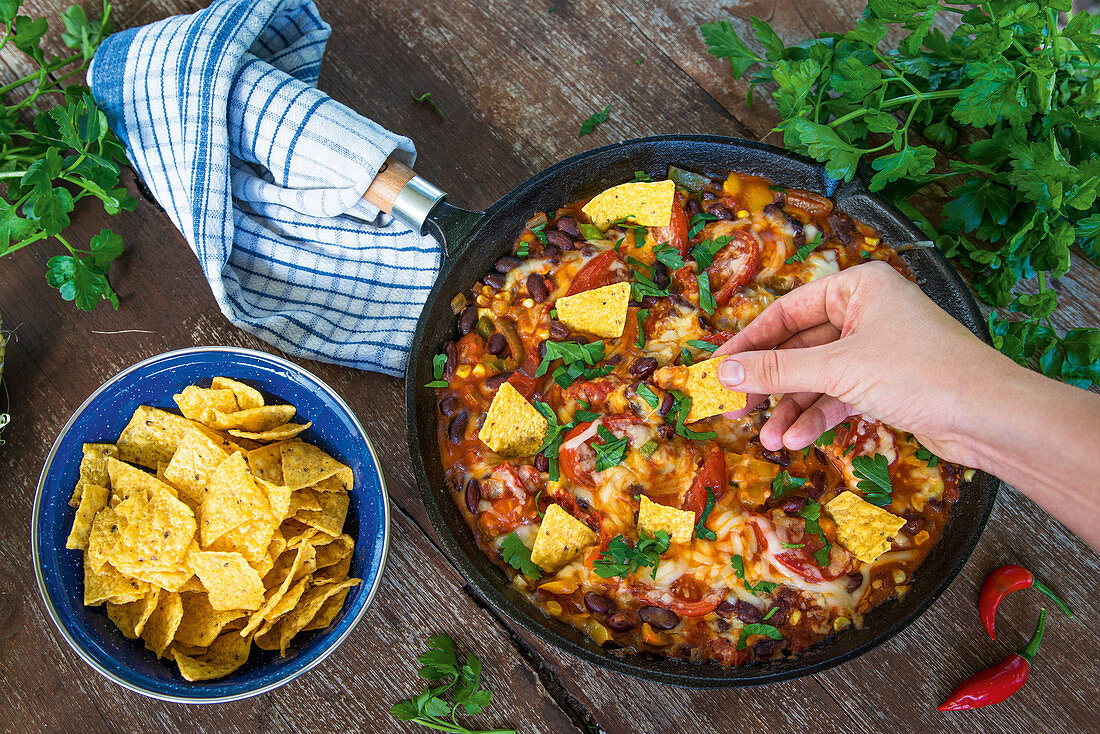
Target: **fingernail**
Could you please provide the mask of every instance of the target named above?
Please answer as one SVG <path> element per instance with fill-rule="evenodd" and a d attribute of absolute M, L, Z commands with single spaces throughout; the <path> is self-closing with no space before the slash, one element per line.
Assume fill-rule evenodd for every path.
<path fill-rule="evenodd" d="M 744 368 L 740 363 L 732 359 L 726 359 L 719 365 L 718 372 L 718 376 L 719 380 L 729 387 L 735 387 L 741 384 L 744 379 Z"/>

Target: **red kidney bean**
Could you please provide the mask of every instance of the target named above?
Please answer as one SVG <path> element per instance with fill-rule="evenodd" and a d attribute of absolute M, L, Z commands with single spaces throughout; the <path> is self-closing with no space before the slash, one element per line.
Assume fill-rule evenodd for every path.
<path fill-rule="evenodd" d="M 514 371 L 507 371 L 490 377 L 485 380 L 485 386 L 491 390 L 495 390 L 499 387 L 511 377 Z"/>
<path fill-rule="evenodd" d="M 670 610 L 657 606 L 642 606 L 638 612 L 638 617 L 644 622 L 659 630 L 669 630 L 674 628 L 680 623 L 680 619 L 678 615 Z"/>
<path fill-rule="evenodd" d="M 573 335 L 571 339 L 574 342 L 581 345 L 588 344 L 590 339 L 582 335 Z"/>
<path fill-rule="evenodd" d="M 460 335 L 464 336 L 474 330 L 478 316 L 478 310 L 476 305 L 471 305 L 462 311 L 458 321 L 458 331 Z"/>
<path fill-rule="evenodd" d="M 448 429 L 448 436 L 451 442 L 457 444 L 461 443 L 465 437 L 465 432 L 469 418 L 468 413 L 464 408 L 455 414 L 450 423 Z"/>
<path fill-rule="evenodd" d="M 774 602 L 771 608 L 775 610 L 769 618 L 769 623 L 777 627 L 784 625 L 788 622 L 790 615 L 790 603 L 785 597 L 779 597 Z"/>
<path fill-rule="evenodd" d="M 849 594 L 859 589 L 863 585 L 864 579 L 863 575 L 860 573 L 849 573 L 847 576 L 848 581 L 847 582 L 846 589 Z"/>
<path fill-rule="evenodd" d="M 702 208 L 698 201 L 694 199 L 689 199 L 685 207 L 686 213 L 689 218 L 694 216 L 702 212 Z"/>
<path fill-rule="evenodd" d="M 555 223 L 555 226 L 560 230 L 575 238 L 581 238 L 581 233 L 577 223 L 574 218 L 567 216 L 559 217 Z"/>
<path fill-rule="evenodd" d="M 614 601 L 607 597 L 596 592 L 589 592 L 584 595 L 584 603 L 586 608 L 593 613 L 602 614 L 609 614 L 615 609 L 615 605 Z"/>
<path fill-rule="evenodd" d="M 727 601 L 722 601 L 714 611 L 720 616 L 727 618 L 731 617 L 734 613 L 736 609 L 736 605 Z"/>
<path fill-rule="evenodd" d="M 562 341 L 568 338 L 570 333 L 567 327 L 561 322 L 557 320 L 551 320 L 549 323 L 549 335 L 556 341 Z"/>
<path fill-rule="evenodd" d="M 547 347 L 546 348 L 547 340 L 544 340 L 539 343 L 537 349 L 540 359 L 545 359 Z"/>
<path fill-rule="evenodd" d="M 945 503 L 939 499 L 933 498 L 928 501 L 928 504 L 931 509 L 936 512 L 942 512 L 945 508 Z"/>
<path fill-rule="evenodd" d="M 783 640 L 778 640 L 769 638 L 765 638 L 756 642 L 753 647 L 753 653 L 755 658 L 760 659 L 767 659 L 772 657 L 783 643 Z"/>
<path fill-rule="evenodd" d="M 771 463 L 777 464 L 785 468 L 789 466 L 791 462 L 791 456 L 789 450 L 782 448 L 777 451 L 772 451 L 764 450 L 762 453 L 762 458 Z"/>
<path fill-rule="evenodd" d="M 486 348 L 492 355 L 503 355 L 508 349 L 508 344 L 504 335 L 499 332 L 496 332 L 491 335 L 487 341 Z"/>
<path fill-rule="evenodd" d="M 745 624 L 760 623 L 763 619 L 763 613 L 754 605 L 740 599 L 734 606 L 736 615 L 741 622 Z"/>
<path fill-rule="evenodd" d="M 653 280 L 655 285 L 659 288 L 664 289 L 668 287 L 670 283 L 670 279 L 667 266 L 658 260 L 653 267 Z"/>
<path fill-rule="evenodd" d="M 547 472 L 549 468 L 549 460 L 545 455 L 540 453 L 535 455 L 534 460 L 534 465 L 537 470 L 541 472 Z"/>
<path fill-rule="evenodd" d="M 782 208 L 780 204 L 776 202 L 772 202 L 764 207 L 762 210 L 762 214 L 772 219 L 778 218 L 782 221 L 783 213 Z"/>
<path fill-rule="evenodd" d="M 619 353 L 615 353 L 608 357 L 605 361 L 606 363 L 614 366 L 620 363 L 623 356 Z"/>
<path fill-rule="evenodd" d="M 606 621 L 606 626 L 612 630 L 618 632 L 622 632 L 630 630 L 637 624 L 631 615 L 625 612 L 616 612 L 608 617 Z"/>
<path fill-rule="evenodd" d="M 795 248 L 799 248 L 806 244 L 806 239 L 803 225 L 798 220 L 788 216 L 787 219 L 793 231 L 793 238 L 792 243 Z"/>
<path fill-rule="evenodd" d="M 703 191 L 700 197 L 702 202 L 708 202 L 717 199 L 717 196 L 713 193 L 709 191 Z"/>
<path fill-rule="evenodd" d="M 804 507 L 806 503 L 806 498 L 803 496 L 793 496 L 783 500 L 780 506 L 784 513 L 791 516 L 796 516 Z"/>
<path fill-rule="evenodd" d="M 546 230 L 545 234 L 548 244 L 555 246 L 563 250 L 571 250 L 575 245 L 573 237 L 563 231 L 556 229 Z"/>
<path fill-rule="evenodd" d="M 591 507 L 587 500 L 582 497 L 577 497 L 576 499 L 577 505 L 580 509 L 587 512 L 591 509 Z"/>
<path fill-rule="evenodd" d="M 846 215 L 834 212 L 828 216 L 828 221 L 832 229 L 833 235 L 844 244 L 847 245 L 851 243 L 855 232 L 855 228 L 854 223 L 851 218 Z"/>
<path fill-rule="evenodd" d="M 444 368 L 444 379 L 450 380 L 454 376 L 454 372 L 457 366 L 457 348 L 455 342 L 451 341 L 446 343 L 444 347 L 444 352 L 447 357 Z"/>
<path fill-rule="evenodd" d="M 914 513 L 906 513 L 903 516 L 907 521 L 901 529 L 906 535 L 913 536 L 923 530 L 926 525 L 926 519 L 921 515 Z"/>
<path fill-rule="evenodd" d="M 674 403 L 674 399 L 671 392 L 666 392 L 662 398 L 661 402 L 658 408 L 658 413 L 662 416 L 667 415 L 672 408 Z"/>
<path fill-rule="evenodd" d="M 481 495 L 480 490 L 480 483 L 475 479 L 470 479 L 465 488 L 465 504 L 470 513 L 477 514 Z"/>
<path fill-rule="evenodd" d="M 647 295 L 643 297 L 640 305 L 646 308 L 650 308 L 656 305 L 660 301 L 660 297 L 651 295 Z"/>
<path fill-rule="evenodd" d="M 810 474 L 806 489 L 808 496 L 812 499 L 817 499 L 821 497 L 825 490 L 825 476 L 824 472 L 819 471 L 815 471 Z"/>
<path fill-rule="evenodd" d="M 527 279 L 526 284 L 529 294 L 534 301 L 541 303 L 545 301 L 550 295 L 545 282 L 539 274 L 535 273 L 530 273 Z"/>
<path fill-rule="evenodd" d="M 708 204 L 704 207 L 707 211 L 722 220 L 732 220 L 736 218 L 733 213 L 725 203 L 717 202 L 718 203 Z"/>
<path fill-rule="evenodd" d="M 506 281 L 505 280 L 504 276 L 496 273 L 490 273 L 483 278 L 483 282 L 490 287 L 498 290 L 504 287 Z"/>
<path fill-rule="evenodd" d="M 506 274 L 515 267 L 522 265 L 522 261 L 516 257 L 510 256 L 504 256 L 497 260 L 493 267 L 499 274 Z"/>
<path fill-rule="evenodd" d="M 557 246 L 553 245 L 549 245 L 544 247 L 542 252 L 542 256 L 553 261 L 560 255 L 561 249 Z"/>
<path fill-rule="evenodd" d="M 440 401 L 439 406 L 440 413 L 445 417 L 448 417 L 454 413 L 460 406 L 460 401 L 453 395 L 447 397 Z"/>
<path fill-rule="evenodd" d="M 580 253 L 586 257 L 592 256 L 595 252 L 595 248 L 590 245 L 586 245 L 580 248 Z"/>
<path fill-rule="evenodd" d="M 656 359 L 652 357 L 645 357 L 635 361 L 628 369 L 628 373 L 632 376 L 638 378 L 642 378 L 647 377 L 653 373 L 658 367 L 658 363 Z"/>
<path fill-rule="evenodd" d="M 633 483 L 629 486 L 628 490 L 631 494 L 631 495 L 636 497 L 642 495 L 644 492 L 644 488 L 642 484 L 637 483 Z"/>
<path fill-rule="evenodd" d="M 642 301 L 631 300 L 627 302 L 629 308 L 640 308 L 644 305 Z"/>

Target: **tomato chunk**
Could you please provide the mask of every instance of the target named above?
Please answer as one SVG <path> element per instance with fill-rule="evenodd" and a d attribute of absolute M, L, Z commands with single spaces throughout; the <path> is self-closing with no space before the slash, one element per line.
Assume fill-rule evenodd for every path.
<path fill-rule="evenodd" d="M 614 250 L 608 250 L 593 258 L 581 268 L 574 278 L 566 295 L 570 296 L 596 288 L 623 281 L 625 277 L 625 273 L 617 254 Z"/>
<path fill-rule="evenodd" d="M 703 464 L 684 499 L 681 509 L 689 510 L 695 513 L 697 521 L 701 516 L 706 504 L 708 487 L 713 493 L 716 501 L 724 495 L 728 487 L 727 483 L 725 459 L 722 450 L 716 442 L 709 440 Z"/>
<path fill-rule="evenodd" d="M 754 236 L 741 230 L 735 230 L 731 241 L 716 254 L 711 265 L 707 270 L 710 277 L 710 283 L 716 304 L 720 307 L 728 304 L 734 292 L 739 288 L 752 281 L 758 271 L 760 259 L 760 245 Z"/>
<path fill-rule="evenodd" d="M 669 227 L 670 239 L 670 245 L 676 248 L 682 257 L 687 255 L 689 246 L 688 229 L 688 225 L 686 213 L 678 198 L 674 197 Z"/>

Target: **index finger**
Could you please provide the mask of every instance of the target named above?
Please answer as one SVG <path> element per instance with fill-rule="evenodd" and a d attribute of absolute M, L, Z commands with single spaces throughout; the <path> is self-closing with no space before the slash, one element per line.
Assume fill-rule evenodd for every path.
<path fill-rule="evenodd" d="M 798 287 L 772 302 L 749 324 L 714 352 L 715 357 L 747 351 L 758 351 L 770 349 L 781 344 L 798 333 L 822 324 L 831 323 L 827 309 L 828 293 L 840 272 Z"/>

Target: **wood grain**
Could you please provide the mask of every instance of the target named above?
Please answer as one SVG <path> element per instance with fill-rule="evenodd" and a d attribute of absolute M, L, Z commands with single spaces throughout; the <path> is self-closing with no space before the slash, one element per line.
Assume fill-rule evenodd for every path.
<path fill-rule="evenodd" d="M 404 731 L 386 713 L 392 703 L 415 692 L 415 659 L 431 631 L 450 631 L 460 647 L 480 655 L 495 702 L 481 726 L 511 724 L 526 732 L 856 731 L 1096 731 L 1094 663 L 1100 655 L 1095 588 L 1100 558 L 1022 495 L 1005 489 L 975 555 L 945 595 L 914 625 L 878 649 L 833 671 L 760 689 L 695 691 L 639 681 L 571 658 L 504 622 L 498 613 L 482 607 L 438 549 L 414 484 L 405 442 L 401 382 L 395 379 L 298 359 L 346 399 L 370 431 L 386 473 L 395 516 L 390 562 L 382 590 L 356 633 L 321 667 L 272 694 L 237 704 L 184 708 L 146 700 L 104 681 L 64 646 L 43 611 L 28 559 L 29 516 L 37 476 L 51 441 L 70 414 L 93 389 L 125 366 L 172 348 L 217 344 L 275 350 L 231 326 L 219 312 L 190 250 L 156 204 L 143 197 L 129 173 L 125 181 L 137 198 L 137 211 L 108 219 L 93 205 L 75 213 L 73 237 L 82 242 L 106 225 L 124 234 L 128 250 L 111 275 L 123 308 L 80 314 L 46 285 L 43 272 L 53 247 L 45 243 L 0 261 L 0 308 L 6 328 L 17 327 L 5 371 L 13 418 L 0 454 L 0 675 L 0 729 L 24 731 Z M 321 12 L 333 29 L 319 85 L 337 99 L 418 142 L 417 171 L 452 193 L 453 203 L 482 208 L 536 171 L 584 149 L 628 138 L 668 132 L 705 132 L 765 139 L 776 118 L 763 96 L 749 109 L 743 84 L 730 78 L 728 64 L 708 56 L 697 25 L 728 16 L 742 30 L 751 14 L 769 19 L 786 40 L 847 27 L 863 6 L 858 0 L 739 2 L 728 8 L 704 0 L 521 2 L 343 3 L 319 1 Z M 1004 604 L 997 643 L 984 638 L 973 604 L 985 573 L 1008 560 L 1028 564 L 1074 606 L 1078 616 L 1069 621 L 1052 609 L 1046 639 L 1027 687 L 1009 701 L 990 710 L 944 716 L 933 708 L 965 675 L 998 660 L 1029 636 L 1041 598 L 1021 593 Z M 1086 263 L 1056 283 L 1063 305 L 1056 324 L 1100 324 L 1100 275 Z M 114 6 L 123 27 L 202 7 L 198 0 L 123 0 Z M 610 103 L 610 121 L 578 139 L 581 119 Z M 65 1 L 33 0 L 23 12 L 56 16 Z M 445 122 L 410 96 L 428 91 L 446 114 Z M 2 56 L 0 74 L 7 78 L 26 66 L 16 57 Z M 57 49 L 58 27 L 46 39 Z"/>

